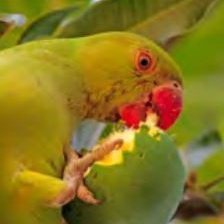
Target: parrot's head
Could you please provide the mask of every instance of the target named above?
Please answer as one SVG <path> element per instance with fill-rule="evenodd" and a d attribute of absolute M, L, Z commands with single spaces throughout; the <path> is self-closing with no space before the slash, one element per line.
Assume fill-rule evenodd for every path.
<path fill-rule="evenodd" d="M 182 81 L 179 68 L 167 53 L 153 42 L 145 38 L 132 33 L 120 32 L 113 32 L 95 35 L 85 39 L 85 46 L 81 51 L 80 58 L 82 62 L 81 67 L 83 72 L 86 94 L 85 117 L 92 118 L 103 121 L 111 121 L 115 122 L 122 120 L 129 127 L 137 128 L 141 122 L 145 121 L 152 115 L 157 117 L 156 122 L 159 127 L 165 130 L 174 124 L 182 109 Z"/>

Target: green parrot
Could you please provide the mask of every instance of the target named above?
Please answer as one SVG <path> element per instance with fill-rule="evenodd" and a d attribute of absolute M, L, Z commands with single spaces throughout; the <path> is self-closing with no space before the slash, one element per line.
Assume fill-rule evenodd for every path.
<path fill-rule="evenodd" d="M 0 125 L 1 169 L 4 175 L 1 191 L 6 192 L 2 201 L 4 209 L 8 206 L 15 214 L 6 217 L 2 223 L 62 224 L 63 220 L 60 208 L 76 196 L 88 203 L 95 204 L 99 202 L 86 187 L 83 182 L 85 172 L 95 161 L 99 160 L 112 150 L 122 146 L 122 140 L 106 141 L 95 147 L 93 151 L 80 158 L 71 147 L 71 141 L 73 132 L 80 122 L 88 118 L 106 122 L 116 122 L 121 121 L 129 128 L 136 128 L 152 114 L 157 116 L 157 125 L 165 130 L 174 124 L 182 109 L 182 80 L 179 68 L 169 55 L 153 42 L 145 38 L 132 33 L 124 32 L 109 32 L 81 38 L 45 40 L 31 42 L 5 50 L 0 53 Z"/>

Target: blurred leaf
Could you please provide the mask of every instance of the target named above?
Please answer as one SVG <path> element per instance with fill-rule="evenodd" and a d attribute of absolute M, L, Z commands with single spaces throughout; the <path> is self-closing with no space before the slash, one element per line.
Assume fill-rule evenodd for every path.
<path fill-rule="evenodd" d="M 202 135 L 194 141 L 189 144 L 188 145 L 184 152 L 188 166 L 189 168 L 193 169 L 196 167 L 200 166 L 204 161 L 206 159 L 216 151 L 218 147 L 219 148 L 222 147 L 222 143 L 221 139 L 220 134 L 217 130 L 211 130 L 207 131 Z"/>
<path fill-rule="evenodd" d="M 69 15 L 73 17 L 78 16 L 91 2 L 91 0 L 78 0 L 74 2 L 73 1 L 73 5 L 69 7 L 58 10 L 53 11 L 43 16 L 31 23 L 22 35 L 19 41 L 19 43 L 23 43 L 29 41 L 38 39 L 43 38 L 51 37 L 57 29 L 58 27 Z"/>
<path fill-rule="evenodd" d="M 223 40 L 224 36 L 224 31 L 223 27 L 224 21 L 224 5 L 222 1 L 221 3 L 212 14 L 209 19 L 199 25 L 196 31 L 181 41 L 173 51 L 172 54 L 182 69 L 184 77 L 185 87 L 185 107 L 183 112 L 175 127 L 173 129 L 174 132 L 178 133 L 177 139 L 179 143 L 185 143 L 191 141 L 196 137 L 200 136 L 205 130 L 217 129 L 221 130 L 221 123 L 223 122 L 224 106 L 223 96 L 224 92 L 223 86 L 224 80 L 224 65 L 223 61 L 224 55 L 224 44 Z"/>
<path fill-rule="evenodd" d="M 62 10 L 57 12 L 46 15 L 38 20 L 33 24 L 28 29 L 23 36 L 22 42 L 26 40 L 36 39 L 36 36 L 39 36 L 38 32 L 48 26 L 53 26 L 48 28 L 53 34 L 53 30 L 57 28 L 54 22 L 53 25 L 48 23 L 58 15 L 63 22 L 58 28 L 54 36 L 59 37 L 72 37 L 83 36 L 101 32 L 109 31 L 128 30 L 147 36 L 161 44 L 166 44 L 168 40 L 172 39 L 177 36 L 181 35 L 198 22 L 203 16 L 206 10 L 215 0 L 206 0 L 202 1 L 196 0 L 172 0 L 174 1 L 166 0 L 152 1 L 144 0 L 104 0 L 94 4 L 88 8 L 80 15 L 80 13 L 76 13 L 63 23 L 64 15 L 69 13 Z M 57 22 L 59 26 L 59 18 L 56 18 Z"/>
<path fill-rule="evenodd" d="M 166 9 L 150 19 L 150 18 L 142 23 L 137 25 L 130 30 L 149 37 L 162 45 L 166 45 L 170 42 L 176 42 L 177 38 L 181 36 L 185 33 L 202 19 L 206 11 L 211 4 L 216 1 L 210 0 L 205 0 L 201 1 L 195 0 L 185 0 L 168 9 Z"/>
<path fill-rule="evenodd" d="M 75 4 L 73 3 L 79 1 L 77 0 L 39 0 L 35 1 L 27 0 L 1 0 L 0 3 L 1 12 L 6 13 L 17 13 L 26 15 L 27 17 L 32 19 L 33 18 L 37 17 L 41 14 L 39 13 L 46 13 L 50 10 L 53 10 L 68 6 L 68 5 Z M 81 1 L 83 0 L 79 0 Z"/>
<path fill-rule="evenodd" d="M 56 33 L 56 36 L 61 37 L 72 37 L 83 36 L 106 31 L 118 31 L 127 30 L 142 34 L 162 44 L 164 44 L 172 38 L 180 35 L 197 23 L 203 16 L 206 10 L 215 0 L 172 0 L 174 1 L 166 0 L 149 1 L 147 0 L 124 0 L 120 1 L 116 0 L 105 0 L 94 4 L 85 11 L 81 16 L 75 17 L 59 28 Z"/>
<path fill-rule="evenodd" d="M 191 143 L 189 145 L 190 148 L 208 147 L 211 147 L 215 145 L 215 146 L 220 145 L 222 144 L 222 140 L 220 134 L 217 129 L 213 129 L 211 130 L 206 130 L 201 136 Z"/>
<path fill-rule="evenodd" d="M 70 6 L 71 4 L 75 4 L 80 1 L 84 1 L 82 0 L 40 0 L 36 1 L 24 0 L 1 0 L 0 3 L 0 9 L 1 9 L 0 13 L 5 14 L 13 14 L 18 13 L 27 17 L 28 21 L 27 25 L 42 14 L 47 13 L 51 10 L 61 9 L 61 8 Z M 18 28 L 12 30 L 12 32 L 8 32 L 0 41 L 0 49 L 2 49 L 10 47 L 16 44 L 17 44 L 18 40 L 20 37 L 24 29 L 23 27 L 16 27 Z"/>
<path fill-rule="evenodd" d="M 79 10 L 80 10 L 80 7 L 78 6 L 75 6 L 67 8 L 64 9 L 51 12 L 50 13 L 45 15 L 32 23 L 29 27 L 23 34 L 19 42 L 21 43 L 29 41 L 36 39 L 47 37 L 51 36 L 54 32 L 55 30 L 61 22 L 66 16 L 72 12 Z"/>
<path fill-rule="evenodd" d="M 4 50 L 3 49 L 11 47 L 17 44 L 18 39 L 21 35 L 23 28 L 21 27 L 15 27 L 15 28 L 11 30 L 12 29 L 8 30 L 11 32 L 6 32 L 5 35 L 2 36 L 2 38 L 0 38 L 0 50 Z"/>
<path fill-rule="evenodd" d="M 218 150 L 214 153 L 208 158 L 207 158 L 201 166 L 199 166 L 196 172 L 197 176 L 197 185 L 201 187 L 202 186 L 209 194 L 213 193 L 212 194 L 220 192 L 224 194 L 224 168 L 223 164 L 224 158 L 224 148 L 223 148 L 219 150 Z"/>

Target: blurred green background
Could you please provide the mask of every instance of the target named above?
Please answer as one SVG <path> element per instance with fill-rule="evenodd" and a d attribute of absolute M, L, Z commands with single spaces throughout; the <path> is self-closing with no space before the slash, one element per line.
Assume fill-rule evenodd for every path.
<path fill-rule="evenodd" d="M 224 92 L 224 64 L 223 60 L 224 56 L 224 2 L 221 1 L 217 7 L 213 10 L 211 14 L 204 19 L 193 31 L 175 46 L 171 53 L 179 64 L 183 72 L 185 85 L 185 108 L 181 118 L 176 125 L 175 131 L 180 139 L 180 141 L 187 142 L 199 136 L 209 130 L 218 129 L 223 134 L 224 130 L 222 126 L 224 119 L 224 98 L 223 100 Z"/>

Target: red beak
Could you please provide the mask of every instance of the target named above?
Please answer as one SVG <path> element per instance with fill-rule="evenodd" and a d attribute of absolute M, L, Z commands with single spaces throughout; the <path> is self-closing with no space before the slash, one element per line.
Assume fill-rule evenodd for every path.
<path fill-rule="evenodd" d="M 183 104 L 182 88 L 181 87 L 177 82 L 169 82 L 155 88 L 152 93 L 152 105 L 154 105 L 154 109 L 153 109 L 157 114 L 159 117 L 158 126 L 163 129 L 166 130 L 173 125 L 179 116 L 182 110 Z"/>
<path fill-rule="evenodd" d="M 125 123 L 128 127 L 137 128 L 139 127 L 140 122 L 145 121 L 151 113 L 156 113 L 159 118 L 157 125 L 162 129 L 166 130 L 173 125 L 179 116 L 182 110 L 183 105 L 182 100 L 183 99 L 182 92 L 182 88 L 179 83 L 175 81 L 171 81 L 156 87 L 153 90 L 150 94 L 148 94 L 147 98 L 148 99 L 125 105 L 120 108 L 120 114 L 121 118 Z"/>

